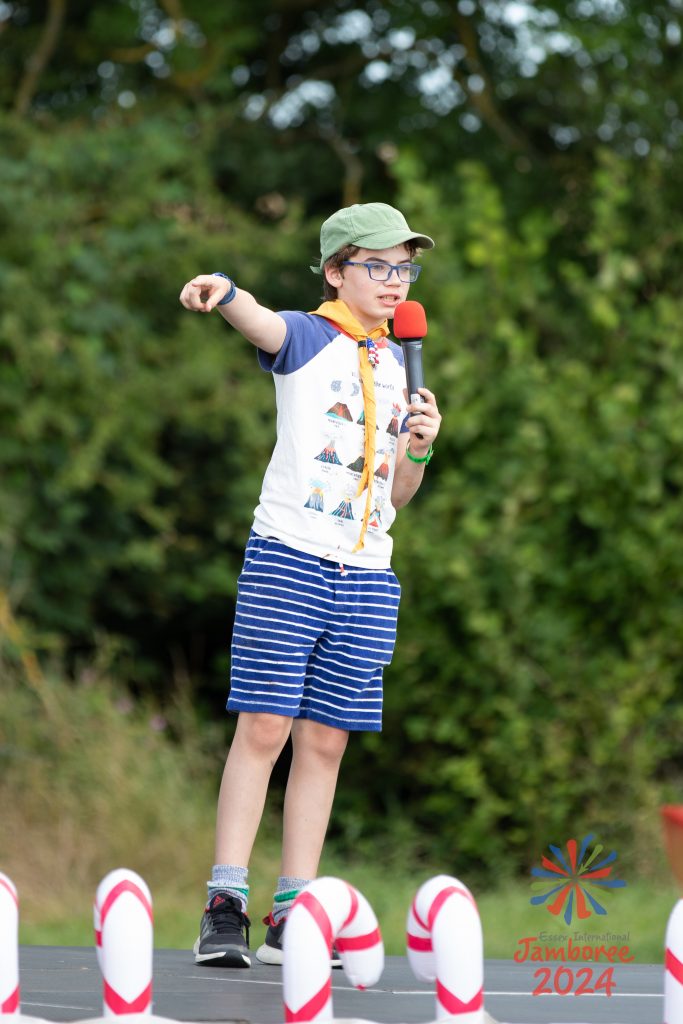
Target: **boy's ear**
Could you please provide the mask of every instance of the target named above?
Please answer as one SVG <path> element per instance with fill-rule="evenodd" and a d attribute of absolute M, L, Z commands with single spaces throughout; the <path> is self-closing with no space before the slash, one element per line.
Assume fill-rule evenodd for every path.
<path fill-rule="evenodd" d="M 343 280 L 343 276 L 341 272 L 341 268 L 333 266 L 324 266 L 323 272 L 328 283 L 334 287 L 339 287 Z"/>

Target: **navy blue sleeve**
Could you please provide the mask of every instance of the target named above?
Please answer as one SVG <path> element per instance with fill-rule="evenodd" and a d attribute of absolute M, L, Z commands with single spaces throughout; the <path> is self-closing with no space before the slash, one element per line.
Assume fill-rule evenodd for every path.
<path fill-rule="evenodd" d="M 282 317 L 288 328 L 282 348 L 274 355 L 258 349 L 259 364 L 264 371 L 281 374 L 290 374 L 301 368 L 337 336 L 340 331 L 322 317 L 299 311 L 279 311 L 278 315 Z"/>
<path fill-rule="evenodd" d="M 400 366 L 404 366 L 404 359 L 403 350 L 401 345 L 389 339 L 388 343 L 388 347 L 394 357 Z"/>

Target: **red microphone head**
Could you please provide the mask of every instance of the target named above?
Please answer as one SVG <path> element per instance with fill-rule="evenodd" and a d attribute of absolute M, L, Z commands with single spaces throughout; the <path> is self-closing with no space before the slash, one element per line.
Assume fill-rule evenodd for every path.
<path fill-rule="evenodd" d="M 422 338 L 427 335 L 427 325 L 425 312 L 423 307 L 419 302 L 410 300 L 399 303 L 394 310 L 393 331 L 394 336 L 399 339 L 409 339 Z"/>

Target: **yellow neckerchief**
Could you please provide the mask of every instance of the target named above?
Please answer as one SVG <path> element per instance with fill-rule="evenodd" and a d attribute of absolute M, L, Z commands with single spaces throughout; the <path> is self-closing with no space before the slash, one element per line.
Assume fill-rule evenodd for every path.
<path fill-rule="evenodd" d="M 312 313 L 332 322 L 345 334 L 357 341 L 359 354 L 359 371 L 364 405 L 365 425 L 364 464 L 356 495 L 358 498 L 367 487 L 366 503 L 359 538 L 353 550 L 354 553 L 362 549 L 372 508 L 372 487 L 375 459 L 376 437 L 376 402 L 373 370 L 368 357 L 367 340 L 371 339 L 381 345 L 382 340 L 389 334 L 387 321 L 367 332 L 351 312 L 344 301 L 338 299 L 324 302 Z"/>

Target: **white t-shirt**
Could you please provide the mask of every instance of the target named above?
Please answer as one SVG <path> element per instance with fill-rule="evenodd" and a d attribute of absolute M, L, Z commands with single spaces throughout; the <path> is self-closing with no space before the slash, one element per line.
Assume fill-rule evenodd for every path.
<path fill-rule="evenodd" d="M 277 408 L 277 440 L 264 480 L 252 528 L 260 536 L 273 536 L 294 549 L 354 566 L 389 568 L 393 542 L 387 532 L 396 517 L 391 497 L 399 432 L 406 432 L 405 373 L 401 348 L 392 341 L 379 350 L 379 361 L 374 370 L 377 411 L 376 456 L 372 490 L 372 509 L 363 549 L 352 553 L 359 538 L 367 493 L 356 496 L 364 459 L 364 410 L 359 368 L 358 343 L 320 316 L 288 310 L 279 314 L 287 322 L 287 334 L 281 350 L 274 356 L 259 350 L 258 357 L 262 368 L 273 373 Z"/>

